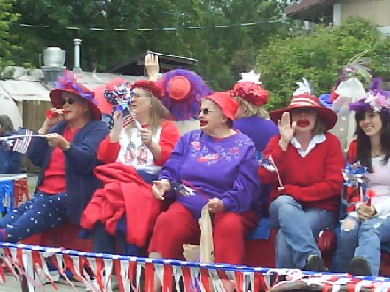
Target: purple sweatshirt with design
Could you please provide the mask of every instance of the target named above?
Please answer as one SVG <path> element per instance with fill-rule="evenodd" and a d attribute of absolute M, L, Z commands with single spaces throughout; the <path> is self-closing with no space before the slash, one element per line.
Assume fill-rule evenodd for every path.
<path fill-rule="evenodd" d="M 190 210 L 195 218 L 199 218 L 202 207 L 206 204 L 208 200 L 216 197 L 222 200 L 224 204 L 224 211 L 229 212 L 245 212 L 251 209 L 258 213 L 261 209 L 260 190 L 260 183 L 257 171 L 258 166 L 255 157 L 255 148 L 253 142 L 245 135 L 239 132 L 229 137 L 221 139 L 216 139 L 206 134 L 199 130 L 195 130 L 187 133 L 181 137 L 171 155 L 170 158 L 163 167 L 160 175 L 160 179 L 167 179 L 171 181 L 184 182 L 195 190 L 196 195 L 192 196 L 185 196 L 178 194 L 176 200 L 181 203 Z"/>

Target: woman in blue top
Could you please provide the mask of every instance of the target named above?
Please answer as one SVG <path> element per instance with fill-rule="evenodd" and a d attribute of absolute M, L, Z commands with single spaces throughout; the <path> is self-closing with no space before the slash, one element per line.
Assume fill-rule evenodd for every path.
<path fill-rule="evenodd" d="M 100 186 L 99 182 L 93 172 L 98 163 L 96 152 L 99 145 L 108 133 L 108 128 L 101 120 L 101 113 L 95 103 L 94 94 L 77 82 L 73 75 L 69 72 L 65 71 L 56 84 L 54 89 L 50 93 L 51 102 L 56 109 L 53 109 L 51 117 L 47 117 L 42 127 L 38 132 L 43 137 L 33 137 L 27 151 L 28 158 L 37 166 L 41 168 L 34 196 L 0 220 L 0 242 L 16 242 L 37 233 L 59 226 L 68 221 L 74 224 L 79 224 L 82 211 L 88 203 L 94 191 Z"/>

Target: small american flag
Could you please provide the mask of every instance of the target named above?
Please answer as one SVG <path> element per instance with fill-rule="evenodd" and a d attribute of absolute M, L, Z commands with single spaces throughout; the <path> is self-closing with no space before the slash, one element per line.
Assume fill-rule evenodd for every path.
<path fill-rule="evenodd" d="M 129 125 L 134 121 L 134 119 L 133 115 L 129 114 L 123 117 L 123 128 L 125 128 Z"/>
<path fill-rule="evenodd" d="M 284 189 L 282 181 L 277 167 L 273 160 L 272 156 L 269 156 L 269 158 L 265 157 L 261 152 L 256 152 L 255 155 L 256 159 L 260 166 L 266 169 L 267 171 L 276 173 L 278 179 L 279 185 L 278 189 L 281 190 L 283 190 Z"/>
<path fill-rule="evenodd" d="M 276 168 L 271 158 L 267 158 L 260 152 L 256 151 L 255 155 L 256 159 L 258 162 L 260 166 L 266 169 L 271 172 L 276 172 Z"/>
<path fill-rule="evenodd" d="M 32 138 L 33 132 L 34 131 L 24 128 L 20 128 L 18 131 L 18 135 L 22 136 L 18 138 L 16 138 L 12 148 L 13 152 L 14 151 L 24 154 L 26 153 L 30 144 Z"/>

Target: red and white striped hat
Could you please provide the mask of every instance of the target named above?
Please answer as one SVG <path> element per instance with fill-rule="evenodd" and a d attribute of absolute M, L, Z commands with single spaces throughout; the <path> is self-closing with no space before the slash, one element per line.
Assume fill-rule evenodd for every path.
<path fill-rule="evenodd" d="M 276 110 L 269 113 L 271 120 L 277 124 L 278 121 L 281 117 L 284 112 L 290 112 L 294 109 L 303 108 L 309 108 L 313 109 L 317 112 L 318 116 L 325 124 L 328 130 L 334 127 L 337 121 L 337 114 L 332 110 L 326 107 L 322 106 L 319 102 L 317 98 L 307 93 L 303 93 L 292 97 L 290 103 L 288 107 Z"/>

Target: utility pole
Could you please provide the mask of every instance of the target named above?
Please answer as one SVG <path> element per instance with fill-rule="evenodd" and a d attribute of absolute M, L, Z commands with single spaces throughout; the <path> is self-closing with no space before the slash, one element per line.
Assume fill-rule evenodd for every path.
<path fill-rule="evenodd" d="M 184 17 L 185 15 L 186 14 L 180 11 L 176 8 L 174 12 L 163 12 L 161 13 L 172 15 L 175 17 L 176 21 L 176 36 L 178 36 L 179 30 L 179 19 L 180 17 Z"/>

